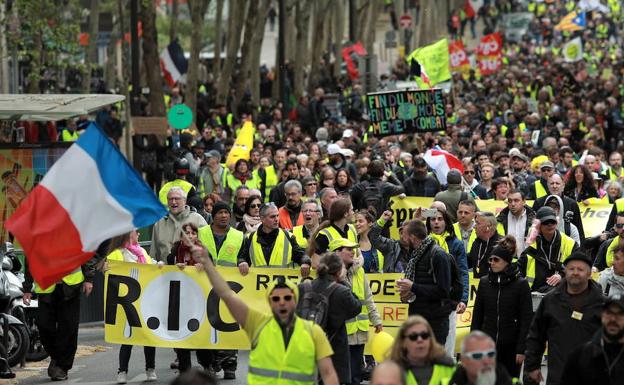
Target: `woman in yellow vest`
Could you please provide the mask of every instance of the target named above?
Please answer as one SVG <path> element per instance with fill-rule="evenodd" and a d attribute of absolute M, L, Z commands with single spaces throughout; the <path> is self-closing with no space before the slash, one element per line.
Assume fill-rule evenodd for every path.
<path fill-rule="evenodd" d="M 365 210 L 359 210 L 355 215 L 355 227 L 357 232 L 360 251 L 363 257 L 363 266 L 366 273 L 384 273 L 384 256 L 380 251 L 373 247 L 368 237 L 368 234 L 375 220 L 375 219 L 371 213 Z"/>
<path fill-rule="evenodd" d="M 408 318 L 401 326 L 398 331 L 390 353 L 390 358 L 401 366 L 405 373 L 406 379 L 406 385 L 439 385 L 444 378 L 449 378 L 453 375 L 454 369 L 454 364 L 453 359 L 447 356 L 445 350 L 444 346 L 438 343 L 431 327 L 427 320 L 421 316 L 416 315 Z"/>
<path fill-rule="evenodd" d="M 330 251 L 334 252 L 341 257 L 347 270 L 346 280 L 349 284 L 353 292 L 362 303 L 362 311 L 354 318 L 346 321 L 351 364 L 351 384 L 360 384 L 363 363 L 364 347 L 368 340 L 369 324 L 374 325 L 375 333 L 379 333 L 383 330 L 382 321 L 375 304 L 368 280 L 364 272 L 362 258 L 355 258 L 355 251 L 359 246 L 356 242 L 343 238 L 336 238 L 331 241 L 329 245 Z"/>
<path fill-rule="evenodd" d="M 231 199 L 233 204 L 234 202 L 235 192 L 239 186 L 244 185 L 251 189 L 260 189 L 260 182 L 258 178 L 254 176 L 250 168 L 248 160 L 240 159 L 235 164 L 234 171 L 227 174 L 225 188 Z"/>
<path fill-rule="evenodd" d="M 216 270 L 204 248 L 193 248 L 193 254 L 202 260 L 214 292 L 225 304 L 234 319 L 246 333 L 251 343 L 247 384 L 252 385 L 315 385 L 318 373 L 325 385 L 338 385 L 338 379 L 331 360 L 332 350 L 328 340 L 320 326 L 298 317 L 295 313 L 299 293 L 297 285 L 284 277 L 280 277 L 269 284 L 266 291 L 271 313 L 261 312 L 250 306 L 234 292 L 223 278 Z"/>
<path fill-rule="evenodd" d="M 155 263 L 144 248 L 141 247 L 138 242 L 139 234 L 135 229 L 131 232 L 112 238 L 109 245 L 109 253 L 106 258 L 107 261 L 119 261 L 143 264 L 153 264 Z M 132 345 L 121 345 L 119 353 L 119 366 L 117 380 L 117 384 L 125 384 L 127 381 L 128 365 L 132 349 Z M 144 350 L 147 381 L 156 381 L 157 377 L 155 370 L 155 347 L 145 346 Z M 161 267 L 165 264 L 159 261 L 158 266 Z"/>

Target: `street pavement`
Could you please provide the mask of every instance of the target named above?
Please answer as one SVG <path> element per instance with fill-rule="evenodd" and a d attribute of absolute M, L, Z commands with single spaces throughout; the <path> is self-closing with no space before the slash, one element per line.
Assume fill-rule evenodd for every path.
<path fill-rule="evenodd" d="M 104 329 L 102 325 L 87 327 L 81 327 L 79 334 L 79 351 L 88 351 L 87 355 L 76 358 L 73 369 L 69 371 L 68 381 L 60 383 L 91 385 L 115 384 L 117 375 L 119 346 L 104 342 Z M 29 363 L 25 369 L 13 368 L 17 375 L 17 383 L 27 385 L 36 385 L 52 383 L 58 385 L 60 382 L 52 382 L 47 375 L 47 359 L 45 363 Z M 156 372 L 159 380 L 148 384 L 169 384 L 177 375 L 177 371 L 170 369 L 169 365 L 176 358 L 173 349 L 159 347 L 156 351 Z M 132 352 L 132 356 L 129 363 L 128 384 L 144 383 L 146 379 L 144 367 L 144 357 L 142 347 L 135 347 Z M 223 371 L 216 374 L 221 385 L 246 385 L 246 378 L 248 358 L 248 351 L 240 351 L 239 356 L 239 362 L 235 380 L 223 380 Z M 193 352 L 192 357 L 194 366 L 200 367 Z"/>

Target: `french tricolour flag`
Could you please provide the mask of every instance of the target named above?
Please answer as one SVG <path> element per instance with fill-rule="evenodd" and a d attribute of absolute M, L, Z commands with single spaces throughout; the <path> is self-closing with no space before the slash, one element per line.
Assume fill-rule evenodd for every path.
<path fill-rule="evenodd" d="M 180 79 L 182 75 L 186 73 L 188 68 L 188 62 L 184 55 L 184 51 L 176 39 L 160 52 L 160 63 L 165 79 L 170 87 L 174 86 L 176 82 Z"/>
<path fill-rule="evenodd" d="M 452 154 L 442 150 L 436 149 L 430 149 L 425 154 L 423 158 L 431 169 L 433 170 L 439 182 L 443 185 L 447 185 L 447 173 L 452 169 L 458 169 L 463 175 L 463 166 L 460 160 Z"/>
<path fill-rule="evenodd" d="M 43 288 L 49 287 L 90 259 L 100 244 L 106 239 L 129 232 L 133 229 L 150 225 L 166 215 L 167 211 L 144 181 L 108 138 L 95 124 L 91 123 L 86 131 L 56 162 L 41 181 L 24 200 L 4 225 L 21 243 L 28 261 L 30 271 L 38 284 Z"/>

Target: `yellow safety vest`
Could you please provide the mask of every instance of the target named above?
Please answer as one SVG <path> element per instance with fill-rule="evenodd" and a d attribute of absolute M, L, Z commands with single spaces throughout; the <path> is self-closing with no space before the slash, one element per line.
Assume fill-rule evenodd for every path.
<path fill-rule="evenodd" d="M 232 113 L 228 113 L 226 116 L 226 122 L 228 127 L 231 128 L 232 128 L 233 119 L 233 115 Z M 223 124 L 220 116 L 217 115 L 216 120 L 217 123 L 221 126 L 223 126 Z"/>
<path fill-rule="evenodd" d="M 438 385 L 446 378 L 451 378 L 455 370 L 454 366 L 450 366 L 435 364 L 433 367 L 433 371 L 430 380 L 427 385 Z M 406 377 L 406 385 L 419 385 L 411 370 L 407 370 Z M 420 385 L 425 385 L 424 383 Z"/>
<path fill-rule="evenodd" d="M 321 234 L 325 235 L 330 243 L 334 239 L 342 238 L 342 235 L 332 226 L 323 229 L 318 232 L 317 237 Z M 347 239 L 354 243 L 358 243 L 357 232 L 355 228 L 352 224 L 348 224 Z M 361 253 L 359 249 L 356 249 L 355 256 L 357 258 L 361 258 Z"/>
<path fill-rule="evenodd" d="M 606 256 L 606 261 L 607 267 L 611 267 L 613 265 L 614 257 L 614 251 L 618 244 L 621 238 L 621 236 L 616 236 L 609 245 L 607 249 Z"/>
<path fill-rule="evenodd" d="M 609 180 L 612 180 L 617 181 L 618 179 L 618 177 L 611 167 L 608 167 L 604 174 Z M 621 173 L 621 177 L 623 173 Z"/>
<path fill-rule="evenodd" d="M 76 141 L 79 137 L 78 133 L 77 131 L 71 132 L 70 130 L 64 129 L 61 134 L 61 138 L 63 142 L 71 142 Z"/>
<path fill-rule="evenodd" d="M 616 213 L 624 212 L 624 198 L 620 198 L 615 201 Z"/>
<path fill-rule="evenodd" d="M 293 332 L 287 347 L 285 347 L 283 333 L 277 321 L 272 317 L 259 331 L 253 339 L 249 358 L 248 385 L 313 385 L 317 379 L 316 348 L 312 334 L 313 323 L 295 316 L 295 324 Z"/>
<path fill-rule="evenodd" d="M 467 255 L 471 249 L 472 245 L 477 237 L 474 227 L 471 231 L 468 241 L 466 251 Z M 458 222 L 457 222 L 453 224 L 453 226 L 454 232 L 456 237 L 463 243 L 463 239 L 460 226 Z"/>
<path fill-rule="evenodd" d="M 230 227 L 222 244 L 218 252 L 217 253 L 215 239 L 210 225 L 201 227 L 198 231 L 198 236 L 200 241 L 208 251 L 215 264 L 221 266 L 228 266 L 233 267 L 237 266 L 237 259 L 244 240 L 244 234 L 240 231 Z"/>
<path fill-rule="evenodd" d="M 448 377 L 441 380 L 440 385 L 452 385 L 451 380 L 453 372 L 452 374 L 451 372 L 451 376 Z M 519 379 L 514 377 L 513 379 L 512 377 L 512 384 L 520 384 Z"/>
<path fill-rule="evenodd" d="M 369 325 L 368 309 L 365 305 L 361 305 L 361 311 L 355 318 L 347 319 L 346 324 L 347 334 L 351 335 L 358 331 L 368 331 Z M 366 285 L 364 270 L 361 266 L 353 273 L 352 284 L 352 291 L 362 303 L 365 299 L 365 283 Z"/>
<path fill-rule="evenodd" d="M 270 165 L 265 168 L 265 182 L 264 201 L 265 203 L 269 202 L 270 193 L 279 183 L 279 179 L 274 165 Z M 258 175 L 258 179 L 259 181 L 259 176 L 256 169 L 255 173 Z"/>
<path fill-rule="evenodd" d="M 173 187 L 180 187 L 184 190 L 187 195 L 194 186 L 190 183 L 181 179 L 176 179 L 176 180 L 168 182 L 160 189 L 159 194 L 159 200 L 163 205 L 167 206 L 167 195 L 169 191 Z"/>
<path fill-rule="evenodd" d="M 540 180 L 536 180 L 534 184 L 535 194 L 535 199 L 538 199 L 544 197 L 548 195 L 548 191 L 544 188 Z"/>
<path fill-rule="evenodd" d="M 308 239 L 304 236 L 303 231 L 304 225 L 299 225 L 301 226 L 295 226 L 292 230 L 292 232 L 298 244 L 301 248 L 306 249 L 308 245 Z"/>
<path fill-rule="evenodd" d="M 106 258 L 108 260 L 120 261 L 124 261 L 124 256 L 121 250 L 122 249 L 116 249 L 107 255 Z M 152 258 L 149 255 L 145 249 L 141 247 L 141 249 L 145 258 L 146 262 L 146 264 L 152 264 L 153 262 Z"/>
<path fill-rule="evenodd" d="M 243 183 L 232 174 L 228 172 L 228 174 L 226 178 L 226 182 L 224 187 L 229 188 L 232 192 L 232 203 L 234 203 L 235 197 L 234 193 Z M 252 173 L 252 179 L 247 179 L 244 185 L 251 189 L 259 189 L 259 179 Z"/>
<path fill-rule="evenodd" d="M 69 274 L 63 277 L 62 280 L 66 285 L 73 286 L 82 283 L 84 280 L 84 276 L 80 266 Z M 40 288 L 36 282 L 35 285 L 35 293 L 44 294 L 51 293 L 55 290 L 56 284 L 54 284 L 49 287 L 45 289 Z"/>
<path fill-rule="evenodd" d="M 287 268 L 291 261 L 292 257 L 292 246 L 285 230 L 281 229 L 280 228 L 273 247 L 268 266 L 261 246 L 257 239 L 257 231 L 253 232 L 250 237 L 250 256 L 253 266 L 259 267 L 282 268 Z"/>
<path fill-rule="evenodd" d="M 561 244 L 559 254 L 559 261 L 563 262 L 570 256 L 575 245 L 575 241 L 567 235 L 560 233 L 561 237 Z M 535 260 L 532 256 L 528 255 L 527 256 L 526 279 L 531 287 L 535 279 L 535 270 L 536 264 Z M 536 241 L 530 246 L 537 250 L 537 246 Z"/>

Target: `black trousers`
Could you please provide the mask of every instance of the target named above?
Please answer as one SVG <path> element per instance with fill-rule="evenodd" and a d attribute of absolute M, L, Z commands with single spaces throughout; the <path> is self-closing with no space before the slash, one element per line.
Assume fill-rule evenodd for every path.
<path fill-rule="evenodd" d="M 511 376 L 516 378 L 519 377 L 520 371 L 520 365 L 516 365 L 516 344 L 499 344 L 496 346 L 497 352 L 497 356 L 496 356 L 498 364 L 502 364 Z"/>
<path fill-rule="evenodd" d="M 178 366 L 180 373 L 187 371 L 192 367 L 191 358 L 192 349 L 175 349 L 178 359 Z M 210 366 L 213 361 L 214 357 L 214 350 L 198 349 L 196 352 L 197 359 L 200 365 L 206 368 Z"/>
<path fill-rule="evenodd" d="M 72 368 L 77 346 L 80 306 L 80 292 L 69 298 L 65 297 L 62 284 L 57 284 L 54 291 L 48 294 L 39 294 L 39 299 L 36 319 L 40 334 L 41 341 L 44 347 L 56 365 L 66 371 Z"/>
<path fill-rule="evenodd" d="M 448 336 L 449 330 L 449 318 L 447 314 L 445 317 L 437 318 L 433 318 L 425 317 L 430 324 L 432 328 L 434 334 L 438 343 L 444 345 Z"/>
<path fill-rule="evenodd" d="M 121 345 L 119 353 L 119 372 L 128 372 L 128 366 L 133 346 L 131 345 Z M 145 365 L 145 369 L 151 369 L 155 368 L 155 347 L 144 346 Z"/>
<path fill-rule="evenodd" d="M 360 385 L 361 381 L 363 362 L 363 357 L 365 344 L 361 345 L 349 345 L 350 356 L 351 378 L 351 385 Z"/>

